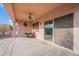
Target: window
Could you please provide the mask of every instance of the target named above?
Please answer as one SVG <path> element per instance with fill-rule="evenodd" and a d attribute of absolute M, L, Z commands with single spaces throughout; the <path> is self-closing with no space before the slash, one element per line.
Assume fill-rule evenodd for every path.
<path fill-rule="evenodd" d="M 35 31 L 39 31 L 39 22 L 35 23 L 33 25 L 33 30 Z"/>

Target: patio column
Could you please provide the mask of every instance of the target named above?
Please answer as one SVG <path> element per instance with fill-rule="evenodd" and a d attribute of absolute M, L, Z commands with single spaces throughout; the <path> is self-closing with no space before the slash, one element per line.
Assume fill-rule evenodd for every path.
<path fill-rule="evenodd" d="M 17 36 L 16 31 L 17 31 L 17 27 L 16 22 L 13 22 L 13 28 L 12 33 L 12 37 L 16 37 Z"/>

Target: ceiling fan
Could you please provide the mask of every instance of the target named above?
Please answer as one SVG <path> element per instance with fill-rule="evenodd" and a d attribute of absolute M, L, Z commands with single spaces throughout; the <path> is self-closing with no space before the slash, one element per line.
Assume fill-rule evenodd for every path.
<path fill-rule="evenodd" d="M 35 14 L 32 12 L 26 12 L 27 16 L 28 14 L 27 18 L 31 21 L 35 19 Z"/>
<path fill-rule="evenodd" d="M 31 20 L 33 19 L 32 16 L 33 13 L 32 12 L 28 12 L 28 19 Z M 27 23 L 26 22 L 22 25 L 27 26 Z"/>

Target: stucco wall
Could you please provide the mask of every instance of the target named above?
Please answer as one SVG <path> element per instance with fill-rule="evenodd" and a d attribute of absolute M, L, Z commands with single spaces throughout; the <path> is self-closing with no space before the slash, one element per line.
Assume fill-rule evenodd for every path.
<path fill-rule="evenodd" d="M 38 34 L 37 36 L 36 34 L 37 39 L 43 40 L 44 38 L 44 23 L 40 22 L 42 23 L 39 23 L 39 31 L 35 33 Z"/>
<path fill-rule="evenodd" d="M 32 31 L 32 23 L 30 22 L 26 22 L 27 23 L 27 26 L 24 26 L 24 23 L 26 23 L 22 21 L 17 21 L 18 26 L 16 27 L 18 27 L 17 32 L 18 30 L 17 36 L 25 36 L 25 34 L 23 33 L 30 32 Z"/>

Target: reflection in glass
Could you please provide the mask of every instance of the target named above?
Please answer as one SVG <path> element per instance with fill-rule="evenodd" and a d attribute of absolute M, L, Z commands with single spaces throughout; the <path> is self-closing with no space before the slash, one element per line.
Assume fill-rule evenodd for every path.
<path fill-rule="evenodd" d="M 49 22 L 45 22 L 45 28 L 44 26 L 45 30 L 45 40 L 52 41 L 53 35 L 53 21 L 47 21 Z"/>

